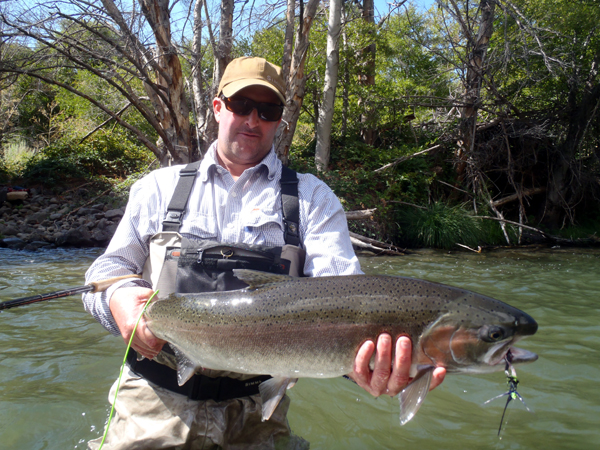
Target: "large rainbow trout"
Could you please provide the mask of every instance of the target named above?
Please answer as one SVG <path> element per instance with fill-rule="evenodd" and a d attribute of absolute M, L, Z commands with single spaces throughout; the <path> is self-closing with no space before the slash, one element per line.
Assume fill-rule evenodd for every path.
<path fill-rule="evenodd" d="M 480 373 L 503 370 L 508 353 L 512 364 L 533 361 L 538 357 L 533 353 L 512 347 L 516 341 L 537 331 L 537 323 L 529 315 L 500 301 L 462 289 L 417 279 L 388 276 L 352 276 L 297 278 L 236 268 L 235 275 L 249 285 L 247 289 L 214 293 L 174 294 L 150 304 L 145 316 L 149 328 L 156 336 L 169 342 L 177 355 L 179 384 L 184 384 L 199 367 L 250 374 L 267 374 L 273 377 L 259 386 L 263 403 L 263 421 L 269 418 L 288 387 L 301 377 L 327 378 L 350 374 L 358 348 L 367 340 L 375 341 L 380 334 L 389 333 L 394 339 L 403 335 L 410 336 L 413 345 L 411 375 L 414 379 L 399 396 L 401 406 L 400 421 L 403 425 L 414 416 L 428 392 L 433 369 L 437 366 L 444 366 L 449 373 L 460 372 Z"/>

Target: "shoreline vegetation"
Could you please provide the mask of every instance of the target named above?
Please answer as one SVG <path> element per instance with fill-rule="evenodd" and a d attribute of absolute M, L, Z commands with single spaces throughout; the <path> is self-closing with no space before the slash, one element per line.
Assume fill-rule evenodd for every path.
<path fill-rule="evenodd" d="M 340 148 L 340 153 L 347 153 L 336 161 L 337 169 L 325 173 L 317 171 L 309 162 L 310 150 L 292 151 L 291 167 L 299 171 L 312 172 L 330 185 L 345 207 L 352 242 L 356 250 L 376 255 L 402 255 L 419 248 L 458 250 L 479 253 L 496 249 L 566 246 L 593 247 L 600 245 L 598 221 L 593 211 L 579 224 L 552 230 L 523 220 L 519 222 L 495 213 L 499 208 L 520 201 L 516 194 L 486 204 L 468 192 L 457 188 L 450 165 L 440 166 L 440 158 L 422 151 L 397 158 L 386 166 L 375 155 L 380 153 L 377 149 L 354 143 Z M 52 147 L 0 171 L 0 247 L 34 251 L 39 249 L 61 247 L 106 247 L 123 215 L 127 201 L 129 186 L 159 165 L 137 148 L 126 145 L 108 155 L 97 149 L 95 157 L 73 152 L 70 146 Z M 357 146 L 361 150 L 361 165 L 353 165 L 352 161 Z M 532 192 L 522 198 L 531 204 L 539 192 Z M 446 195 L 440 195 L 439 187 L 445 188 Z M 442 176 L 446 171 L 450 173 L 445 182 Z M 379 164 L 383 170 L 371 168 Z"/>

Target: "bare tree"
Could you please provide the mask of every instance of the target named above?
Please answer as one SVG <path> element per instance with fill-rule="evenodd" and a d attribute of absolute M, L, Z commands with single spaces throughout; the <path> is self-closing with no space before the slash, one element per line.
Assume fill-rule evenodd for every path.
<path fill-rule="evenodd" d="M 323 100 L 319 109 L 317 126 L 316 141 L 316 149 L 315 160 L 318 170 L 323 171 L 328 170 L 330 155 L 330 140 L 332 123 L 334 110 L 335 96 L 338 79 L 339 59 L 339 47 L 338 43 L 341 29 L 341 20 L 342 0 L 331 0 L 330 5 L 328 29 L 326 57 L 326 67 L 323 94 Z"/>
<path fill-rule="evenodd" d="M 192 131 L 189 120 L 191 103 L 197 124 L 196 142 L 204 150 L 216 136 L 216 125 L 212 116 L 212 99 L 224 68 L 232 57 L 234 0 L 222 0 L 218 43 L 208 13 L 207 0 L 198 0 L 188 13 L 193 14 L 193 35 L 189 57 L 192 73 L 191 82 L 183 77 L 182 60 L 189 50 L 177 45 L 173 37 L 171 16 L 174 4 L 167 0 L 137 0 L 128 4 L 109 0 L 67 0 L 58 7 L 56 3 L 39 1 L 33 5 L 14 2 L 0 16 L 3 41 L 9 40 L 29 51 L 0 65 L 0 74 L 5 78 L 17 75 L 26 75 L 68 90 L 93 104 L 98 110 L 130 131 L 137 139 L 154 153 L 162 165 L 187 162 L 196 157 L 192 143 Z M 121 116 L 125 106 L 136 109 L 155 131 L 158 138 L 156 142 L 138 127 Z M 208 77 L 203 73 L 201 64 L 204 54 L 202 39 L 204 29 L 208 34 L 216 62 L 213 77 Z M 64 73 L 88 73 L 97 79 L 97 83 L 104 87 L 98 92 L 89 92 L 73 83 Z M 114 98 L 120 98 L 119 104 L 110 104 Z"/>
<path fill-rule="evenodd" d="M 375 24 L 375 11 L 374 0 L 363 0 L 362 9 L 362 18 L 368 30 L 367 34 L 371 37 L 371 41 L 367 46 L 360 50 L 361 54 L 359 58 L 360 66 L 359 83 L 367 88 L 367 93 L 358 102 L 362 104 L 363 112 L 360 118 L 362 124 L 361 135 L 366 144 L 373 145 L 375 137 L 375 130 L 373 124 L 373 109 L 368 92 L 368 86 L 375 86 L 376 52 L 376 43 L 374 42 Z"/>
<path fill-rule="evenodd" d="M 275 145 L 278 156 L 284 164 L 288 164 L 289 151 L 296 126 L 300 114 L 305 92 L 306 78 L 304 72 L 305 62 L 309 45 L 309 34 L 316 12 L 319 2 L 318 0 L 310 0 L 305 8 L 301 2 L 301 13 L 290 70 L 287 82 L 286 103 L 286 107 L 283 114 L 282 129 Z"/>
<path fill-rule="evenodd" d="M 450 10 L 459 24 L 467 43 L 466 50 L 467 57 L 464 84 L 465 90 L 463 100 L 464 105 L 461 109 L 461 138 L 459 142 L 458 157 L 460 161 L 457 168 L 459 179 L 462 179 L 467 163 L 466 161 L 473 150 L 477 121 L 477 113 L 481 103 L 480 96 L 487 67 L 486 54 L 493 31 L 494 14 L 496 5 L 495 0 L 482 0 L 479 6 L 480 14 L 478 30 L 476 36 L 473 32 L 471 24 L 464 19 L 455 0 L 449 0 Z"/>

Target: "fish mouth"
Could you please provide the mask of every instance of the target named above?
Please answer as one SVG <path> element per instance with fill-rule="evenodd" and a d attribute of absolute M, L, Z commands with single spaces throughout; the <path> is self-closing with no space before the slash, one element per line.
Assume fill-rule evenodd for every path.
<path fill-rule="evenodd" d="M 506 346 L 506 351 L 498 351 L 494 352 L 495 358 L 487 363 L 494 367 L 504 366 L 507 361 L 513 364 L 527 363 L 536 361 L 538 359 L 538 355 L 534 353 L 527 350 L 515 347 L 510 346 Z"/>
<path fill-rule="evenodd" d="M 537 360 L 539 356 L 535 353 L 531 352 L 527 350 L 515 347 L 510 347 L 508 351 L 506 356 L 512 364 L 525 363 L 533 362 Z"/>

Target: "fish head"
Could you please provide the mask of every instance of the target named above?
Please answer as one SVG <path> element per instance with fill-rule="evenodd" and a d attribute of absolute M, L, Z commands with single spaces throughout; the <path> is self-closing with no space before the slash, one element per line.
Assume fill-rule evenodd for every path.
<path fill-rule="evenodd" d="M 538 325 L 532 317 L 518 309 L 494 299 L 465 291 L 465 295 L 450 303 L 437 320 L 424 330 L 418 342 L 418 364 L 444 366 L 450 372 L 486 373 L 505 369 L 505 360 L 510 352 L 511 363 L 533 362 L 537 359 L 537 354 L 512 346 L 519 340 L 536 332 Z"/>

